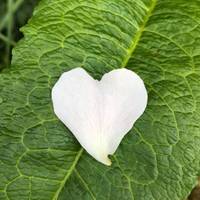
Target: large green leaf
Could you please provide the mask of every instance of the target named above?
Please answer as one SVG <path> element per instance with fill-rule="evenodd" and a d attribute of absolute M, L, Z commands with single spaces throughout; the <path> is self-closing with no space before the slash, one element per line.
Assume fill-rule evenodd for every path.
<path fill-rule="evenodd" d="M 92 199 L 103 200 L 183 200 L 195 185 L 199 167 L 200 153 L 200 42 L 200 0 L 194 0 L 62 0 L 43 0 L 35 11 L 34 16 L 23 30 L 25 36 L 14 50 L 12 67 L 0 74 L 0 199 L 21 200 L 88 200 Z M 136 72 L 143 78 L 149 92 L 149 102 L 146 112 L 138 121 L 133 129 L 123 140 L 118 150 L 112 158 L 113 163 L 111 167 L 104 166 L 96 161 L 83 151 L 72 135 L 62 123 L 58 121 L 53 112 L 50 94 L 51 88 L 62 72 L 81 65 L 96 78 L 100 78 L 103 74 L 114 68 L 126 67 Z"/>

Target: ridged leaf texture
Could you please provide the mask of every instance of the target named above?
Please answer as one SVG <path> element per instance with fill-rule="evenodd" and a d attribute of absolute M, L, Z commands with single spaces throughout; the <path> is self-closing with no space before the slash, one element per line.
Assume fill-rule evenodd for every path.
<path fill-rule="evenodd" d="M 70 0 L 42 0 L 28 24 L 22 30 L 25 36 L 18 44 L 13 52 L 12 66 L 0 73 L 0 200 L 7 200 L 140 200 L 184 200 L 196 183 L 199 170 L 200 156 L 200 28 L 200 0 Z M 62 73 L 75 67 L 83 67 L 95 78 L 100 78 L 103 74 L 116 68 L 125 67 L 134 71 L 142 77 L 148 90 L 149 100 L 146 111 L 123 141 L 112 159 L 112 167 L 107 167 L 97 162 L 82 149 L 70 132 L 56 117 L 53 112 L 50 94 L 52 87 Z"/>

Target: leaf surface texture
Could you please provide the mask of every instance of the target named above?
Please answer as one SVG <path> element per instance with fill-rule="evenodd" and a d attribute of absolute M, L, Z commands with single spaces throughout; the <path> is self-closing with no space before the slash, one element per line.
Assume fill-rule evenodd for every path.
<path fill-rule="evenodd" d="M 12 68 L 2 71 L 0 78 L 0 200 L 53 200 L 57 199 L 62 200 L 156 200 L 183 200 L 195 185 L 199 171 L 200 119 L 200 0 L 194 0 L 97 0 L 42 0 L 29 23 L 22 30 L 25 36 L 13 51 Z M 72 135 L 54 115 L 50 95 L 52 86 L 63 72 L 82 65 L 94 78 L 100 79 L 103 74 L 116 68 L 125 67 L 138 73 L 143 79 L 148 90 L 149 100 L 148 106 L 143 116 L 122 142 L 115 155 L 111 158 L 113 163 L 111 167 L 106 167 L 92 159 L 88 154 L 83 151 Z"/>

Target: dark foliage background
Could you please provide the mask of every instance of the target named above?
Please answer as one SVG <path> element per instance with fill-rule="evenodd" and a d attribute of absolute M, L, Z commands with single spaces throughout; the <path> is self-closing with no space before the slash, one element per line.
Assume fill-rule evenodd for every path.
<path fill-rule="evenodd" d="M 9 66 L 11 58 L 11 50 L 18 40 L 24 36 L 20 33 L 19 28 L 26 24 L 28 20 L 32 15 L 33 10 L 36 5 L 38 4 L 39 0 L 0 0 L 0 71 L 3 67 Z"/>

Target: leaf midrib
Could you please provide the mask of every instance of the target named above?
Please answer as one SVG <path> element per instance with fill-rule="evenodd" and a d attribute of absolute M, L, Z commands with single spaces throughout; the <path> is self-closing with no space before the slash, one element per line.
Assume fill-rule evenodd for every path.
<path fill-rule="evenodd" d="M 67 180 L 70 176 L 74 170 L 77 163 L 83 152 L 83 148 L 81 148 L 78 152 L 74 160 L 74 161 L 69 170 L 67 170 L 67 172 L 60 184 L 60 186 L 56 192 L 53 198 L 53 200 L 57 200 L 61 191 L 62 191 L 62 189 L 64 186 Z"/>
<path fill-rule="evenodd" d="M 153 10 L 154 10 L 157 3 L 157 0 L 152 0 L 152 4 L 149 9 L 143 23 L 140 27 L 139 29 L 134 36 L 131 44 L 129 50 L 128 48 L 128 53 L 123 62 L 122 61 L 122 66 L 123 68 L 126 67 L 126 66 L 137 46 L 143 33 L 147 23 L 148 23 L 149 20 L 152 15 Z"/>
<path fill-rule="evenodd" d="M 138 30 L 134 36 L 129 49 L 127 55 L 123 61 L 121 66 L 124 68 L 125 68 L 129 61 L 138 44 L 148 22 L 150 18 L 151 17 L 157 3 L 157 0 L 152 0 L 152 3 L 148 11 L 143 23 Z M 74 161 L 71 166 L 69 170 L 67 170 L 67 172 L 60 184 L 60 186 L 56 192 L 53 198 L 53 200 L 57 200 L 59 196 L 59 195 L 68 179 L 73 172 L 84 150 L 85 149 L 81 148 L 80 149 L 77 154 L 77 155 L 74 160 Z"/>

